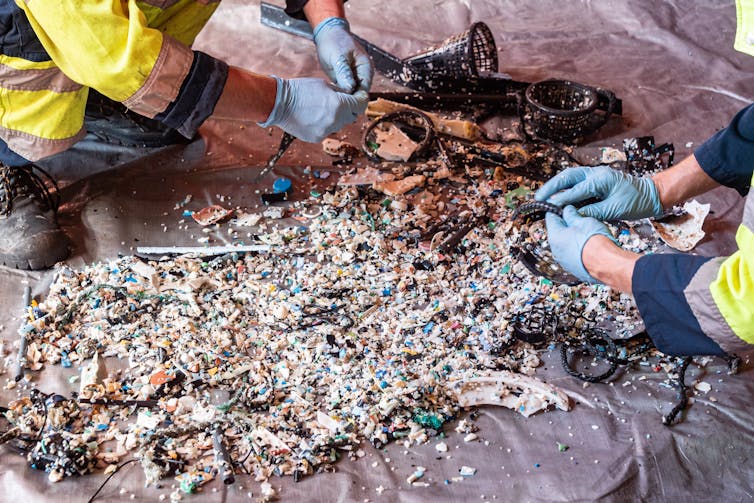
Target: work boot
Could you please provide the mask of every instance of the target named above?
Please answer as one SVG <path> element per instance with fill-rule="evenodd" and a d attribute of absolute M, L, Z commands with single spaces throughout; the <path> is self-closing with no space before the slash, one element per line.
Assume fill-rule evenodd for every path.
<path fill-rule="evenodd" d="M 59 203 L 59 197 L 56 184 L 48 174 L 32 164 L 19 167 L 8 167 L 0 162 L 0 264 L 18 269 L 33 270 L 48 268 L 67 257 L 69 253 L 69 241 L 57 223 L 56 216 Z M 50 180 L 55 187 L 54 193 L 47 187 L 44 180 L 35 170 L 37 170 Z"/>
<path fill-rule="evenodd" d="M 112 100 L 90 88 L 85 113 L 85 125 L 87 130 L 98 138 L 108 143 L 130 147 L 159 147 L 174 144 L 186 144 L 192 140 L 187 139 L 176 130 L 168 127 L 156 120 L 145 117 L 131 111 L 121 103 Z"/>

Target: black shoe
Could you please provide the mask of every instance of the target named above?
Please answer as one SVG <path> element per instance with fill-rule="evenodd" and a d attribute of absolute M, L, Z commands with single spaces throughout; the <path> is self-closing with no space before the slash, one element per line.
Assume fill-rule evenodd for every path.
<path fill-rule="evenodd" d="M 173 129 L 166 126 L 160 122 L 140 115 L 131 111 L 121 103 L 112 100 L 90 88 L 85 113 L 85 124 L 87 131 L 93 134 L 98 138 L 109 143 L 131 147 L 158 147 L 176 144 L 185 144 L 191 141 Z"/>
<path fill-rule="evenodd" d="M 59 204 L 57 185 L 47 173 L 32 164 L 20 167 L 8 167 L 0 162 L 0 264 L 18 269 L 46 269 L 69 256 L 69 241 L 58 225 L 56 215 Z M 51 193 L 44 180 L 35 170 L 38 170 L 54 184 L 55 192 Z"/>

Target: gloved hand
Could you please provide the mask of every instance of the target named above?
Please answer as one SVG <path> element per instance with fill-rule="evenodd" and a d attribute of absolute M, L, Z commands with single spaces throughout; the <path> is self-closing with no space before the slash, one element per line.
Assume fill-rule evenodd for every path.
<path fill-rule="evenodd" d="M 334 83 L 344 92 L 352 93 L 358 90 L 369 91 L 373 74 L 373 68 L 370 58 L 364 50 L 355 40 L 349 30 L 349 24 L 345 19 L 337 17 L 330 17 L 319 23 L 314 30 L 314 41 L 316 46 L 321 67 Z"/>
<path fill-rule="evenodd" d="M 365 111 L 368 101 L 367 91 L 360 90 L 353 94 L 342 93 L 336 90 L 322 79 L 313 78 L 285 79 L 273 76 L 277 82 L 277 89 L 274 107 L 266 122 L 258 124 L 262 127 L 276 126 L 304 141 L 315 143 L 321 141 L 328 135 L 355 121 L 356 117 Z"/>
<path fill-rule="evenodd" d="M 568 168 L 557 175 L 543 185 L 534 196 L 537 201 L 547 201 L 560 207 L 595 197 L 602 201 L 581 207 L 578 211 L 583 215 L 605 221 L 610 220 L 632 220 L 663 215 L 663 210 L 657 189 L 652 179 L 636 177 L 604 166 L 584 167 Z"/>
<path fill-rule="evenodd" d="M 587 241 L 594 235 L 604 235 L 617 243 L 605 224 L 591 217 L 584 217 L 572 206 L 565 206 L 562 218 L 553 213 L 548 212 L 545 217 L 550 248 L 553 256 L 558 263 L 571 273 L 581 280 L 588 283 L 600 283 L 588 273 L 583 264 L 582 257 L 583 249 Z"/>

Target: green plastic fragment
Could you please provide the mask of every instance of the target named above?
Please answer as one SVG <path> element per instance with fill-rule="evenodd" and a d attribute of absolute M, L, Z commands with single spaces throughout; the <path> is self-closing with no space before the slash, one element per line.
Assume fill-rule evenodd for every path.
<path fill-rule="evenodd" d="M 315 190 L 311 190 L 310 192 L 310 196 L 317 198 L 321 197 L 321 193 L 319 191 Z"/>
<path fill-rule="evenodd" d="M 441 418 L 435 415 L 429 414 L 416 414 L 413 419 L 416 423 L 426 427 L 428 426 L 436 430 L 440 428 L 444 422 Z"/>
<path fill-rule="evenodd" d="M 506 193 L 505 196 L 506 206 L 512 209 L 517 206 L 516 200 L 520 199 L 524 199 L 532 191 L 527 187 L 521 186 L 517 188 Z"/>
<path fill-rule="evenodd" d="M 540 284 L 543 285 L 551 285 L 554 283 L 550 280 L 545 278 L 541 278 L 540 280 Z"/>
<path fill-rule="evenodd" d="M 509 272 L 511 270 L 511 266 L 510 264 L 506 264 L 501 270 L 501 274 L 505 274 Z"/>
<path fill-rule="evenodd" d="M 194 481 L 184 477 L 180 484 L 180 488 L 184 493 L 189 494 L 194 494 L 197 489 L 197 485 Z"/>
<path fill-rule="evenodd" d="M 569 446 L 565 444 L 558 442 L 556 442 L 559 452 L 564 452 L 568 450 L 569 448 Z"/>

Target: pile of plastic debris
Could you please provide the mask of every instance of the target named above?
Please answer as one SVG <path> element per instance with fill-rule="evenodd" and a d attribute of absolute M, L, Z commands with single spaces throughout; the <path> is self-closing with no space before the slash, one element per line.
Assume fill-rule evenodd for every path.
<path fill-rule="evenodd" d="M 52 480 L 93 469 L 95 457 L 112 472 L 120 459 L 135 455 L 142 463 L 149 484 L 176 473 L 182 489 L 191 493 L 220 472 L 217 461 L 226 449 L 234 471 L 244 471 L 263 481 L 274 475 L 304 475 L 327 470 L 345 452 L 354 456 L 362 440 L 380 446 L 394 439 L 419 444 L 433 437 L 464 407 L 491 403 L 509 407 L 527 416 L 553 405 L 568 411 L 568 398 L 559 390 L 531 376 L 540 362 L 535 348 L 512 337 L 510 321 L 535 307 L 562 319 L 610 319 L 617 333 L 635 331 L 641 322 L 632 298 L 601 286 L 565 286 L 531 275 L 510 253 L 523 230 L 510 219 L 514 208 L 533 191 L 524 179 L 496 178 L 481 170 L 473 184 L 438 172 L 434 165 L 394 170 L 398 177 L 423 176 L 422 185 L 392 197 L 367 186 L 337 186 L 293 207 L 294 226 L 271 225 L 258 239 L 273 246 L 268 253 L 221 256 L 208 261 L 186 257 L 150 262 L 131 257 L 91 265 L 80 271 L 60 269 L 47 296 L 23 330 L 26 335 L 28 368 L 39 370 L 54 364 L 81 370 L 70 378 L 80 381 L 80 391 L 71 401 L 57 395 L 11 403 L 8 416 L 18 436 L 33 444 L 55 435 L 88 448 L 89 456 L 74 469 L 63 469 L 61 462 L 43 465 Z M 53 399 L 78 411 L 62 431 L 46 419 L 55 407 L 38 405 Z M 658 240 L 640 238 L 630 227 L 617 231 L 624 245 L 639 252 L 657 246 Z M 451 245 L 441 246 L 453 229 L 471 220 L 477 223 Z M 526 228 L 529 238 L 546 242 L 541 221 Z M 105 363 L 117 358 L 122 369 L 108 373 Z"/>

